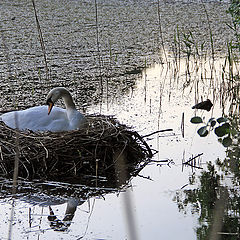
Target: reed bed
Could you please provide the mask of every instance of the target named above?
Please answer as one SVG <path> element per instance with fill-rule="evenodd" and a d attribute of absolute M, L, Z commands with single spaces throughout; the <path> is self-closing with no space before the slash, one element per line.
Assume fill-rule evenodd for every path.
<path fill-rule="evenodd" d="M 44 132 L 20 131 L 10 128 L 1 122 L 0 125 L 0 177 L 8 178 L 12 178 L 14 170 L 14 160 L 16 153 L 16 137 L 18 136 L 19 144 L 18 148 L 19 154 L 19 170 L 18 175 L 20 179 L 31 180 L 35 179 L 59 181 L 74 181 L 84 175 L 99 177 L 103 175 L 109 178 L 116 178 L 117 170 L 122 168 L 116 168 L 116 163 L 124 165 L 124 170 L 129 173 L 133 174 L 139 172 L 152 156 L 152 152 L 150 148 L 141 136 L 137 132 L 123 124 L 120 124 L 113 116 L 89 115 L 87 118 L 90 126 L 85 130 L 78 130 L 66 132 Z"/>

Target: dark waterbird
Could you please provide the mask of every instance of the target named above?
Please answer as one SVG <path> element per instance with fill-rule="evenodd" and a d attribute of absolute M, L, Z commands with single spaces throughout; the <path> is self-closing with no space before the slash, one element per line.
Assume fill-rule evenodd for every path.
<path fill-rule="evenodd" d="M 205 101 L 201 101 L 203 102 L 198 103 L 191 108 L 193 109 L 200 109 L 210 111 L 213 105 L 211 101 L 208 99 Z"/>

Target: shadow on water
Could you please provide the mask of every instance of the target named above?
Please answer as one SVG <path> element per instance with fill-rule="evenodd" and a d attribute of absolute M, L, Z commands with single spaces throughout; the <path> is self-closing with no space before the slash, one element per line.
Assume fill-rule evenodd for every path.
<path fill-rule="evenodd" d="M 185 213 L 185 215 L 190 207 L 192 214 L 198 215 L 198 225 L 196 228 L 196 235 L 198 239 L 229 239 L 239 239 L 239 194 L 238 190 L 239 184 L 239 154 L 230 150 L 226 159 L 222 161 L 218 160 L 216 165 L 212 163 L 208 163 L 207 169 L 202 172 L 198 175 L 194 173 L 189 177 L 189 186 L 197 186 L 192 189 L 177 191 L 174 200 L 177 204 L 179 211 Z M 239 153 L 239 146 L 238 151 Z"/>
<path fill-rule="evenodd" d="M 240 147 L 239 143 L 240 139 L 239 134 L 240 130 L 239 117 L 239 104 L 235 103 L 236 97 L 233 93 L 229 93 L 230 97 L 229 112 L 224 114 L 225 119 L 223 124 L 228 124 L 228 131 L 226 131 L 224 127 L 221 131 L 215 131 L 219 141 L 224 145 L 223 141 L 220 137 L 227 137 L 232 140 L 226 149 L 226 157 L 222 159 L 210 159 L 203 171 L 199 172 L 195 171 L 200 167 L 195 165 L 194 166 L 194 171 L 189 176 L 189 183 L 184 186 L 181 190 L 177 191 L 173 199 L 177 204 L 179 211 L 186 215 L 190 208 L 191 213 L 198 216 L 198 223 L 196 227 L 196 235 L 197 239 L 240 239 L 239 226 L 239 217 L 240 201 L 239 190 L 240 172 L 239 174 L 240 164 L 239 160 L 240 154 Z M 188 185 L 190 186 L 186 189 L 184 188 Z M 195 158 L 191 158 L 190 162 Z M 219 137 L 219 132 L 221 133 Z"/>
<path fill-rule="evenodd" d="M 86 202 L 90 203 L 89 200 L 93 198 L 103 198 L 106 194 L 123 192 L 131 186 L 130 180 L 142 170 L 146 164 L 144 161 L 128 163 L 125 151 L 120 152 L 116 152 L 113 157 L 113 162 L 114 174 L 112 168 L 100 169 L 101 175 L 94 175 L 94 171 L 90 176 L 89 171 L 85 174 L 83 168 L 81 175 L 75 178 L 68 179 L 68 182 L 43 181 L 39 180 L 31 181 L 23 180 L 19 180 L 16 194 L 12 194 L 12 181 L 4 179 L 1 179 L 1 191 L 0 198 L 2 199 L 13 198 L 15 202 L 17 199 L 33 206 L 47 207 L 49 208 L 49 212 L 47 216 L 43 215 L 43 220 L 47 217 L 50 228 L 56 231 L 68 231 L 69 227 L 74 223 L 74 217 L 78 206 L 80 206 Z M 55 214 L 54 206 L 64 203 L 67 203 L 65 212 L 63 218 L 60 213 Z M 29 207 L 29 222 L 35 215 L 31 216 L 31 207 Z M 29 223 L 29 228 L 26 232 L 31 231 L 35 228 Z M 89 204 L 89 214 L 91 215 L 90 205 Z M 86 232 L 88 227 L 88 221 L 86 224 Z M 41 221 L 38 226 L 41 230 Z"/>

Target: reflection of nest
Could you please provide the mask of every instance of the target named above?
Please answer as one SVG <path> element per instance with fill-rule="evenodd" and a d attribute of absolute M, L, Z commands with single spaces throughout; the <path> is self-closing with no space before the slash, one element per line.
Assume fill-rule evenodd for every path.
<path fill-rule="evenodd" d="M 35 179 L 60 181 L 67 180 L 71 181 L 76 180 L 84 175 L 97 176 L 107 176 L 107 178 L 114 176 L 116 171 L 115 164 L 120 159 L 124 159 L 124 166 L 128 172 L 138 172 L 150 157 L 152 157 L 152 153 L 149 147 L 139 134 L 126 126 L 121 124 L 112 117 L 100 116 L 88 116 L 89 126 L 85 132 L 78 130 L 69 132 L 53 133 L 36 133 L 28 131 L 20 132 L 9 128 L 1 122 L 0 137 L 0 176 L 10 178 L 13 176 L 14 164 L 17 148 L 19 152 L 19 169 L 18 173 L 19 177 L 26 179 Z"/>

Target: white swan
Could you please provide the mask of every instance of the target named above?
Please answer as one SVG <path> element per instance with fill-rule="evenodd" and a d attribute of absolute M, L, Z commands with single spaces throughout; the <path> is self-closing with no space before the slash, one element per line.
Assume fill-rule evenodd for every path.
<path fill-rule="evenodd" d="M 85 127 L 87 122 L 85 117 L 81 113 L 77 111 L 71 95 L 67 89 L 63 87 L 58 87 L 51 90 L 47 96 L 47 106 L 38 106 L 19 111 L 14 111 L 6 113 L 1 115 L 0 118 L 6 125 L 12 128 L 17 128 L 20 130 L 24 130 L 28 129 L 34 131 L 50 131 L 54 132 L 75 130 L 80 129 Z M 53 106 L 56 101 L 62 97 L 66 107 L 65 109 L 58 107 Z"/>

